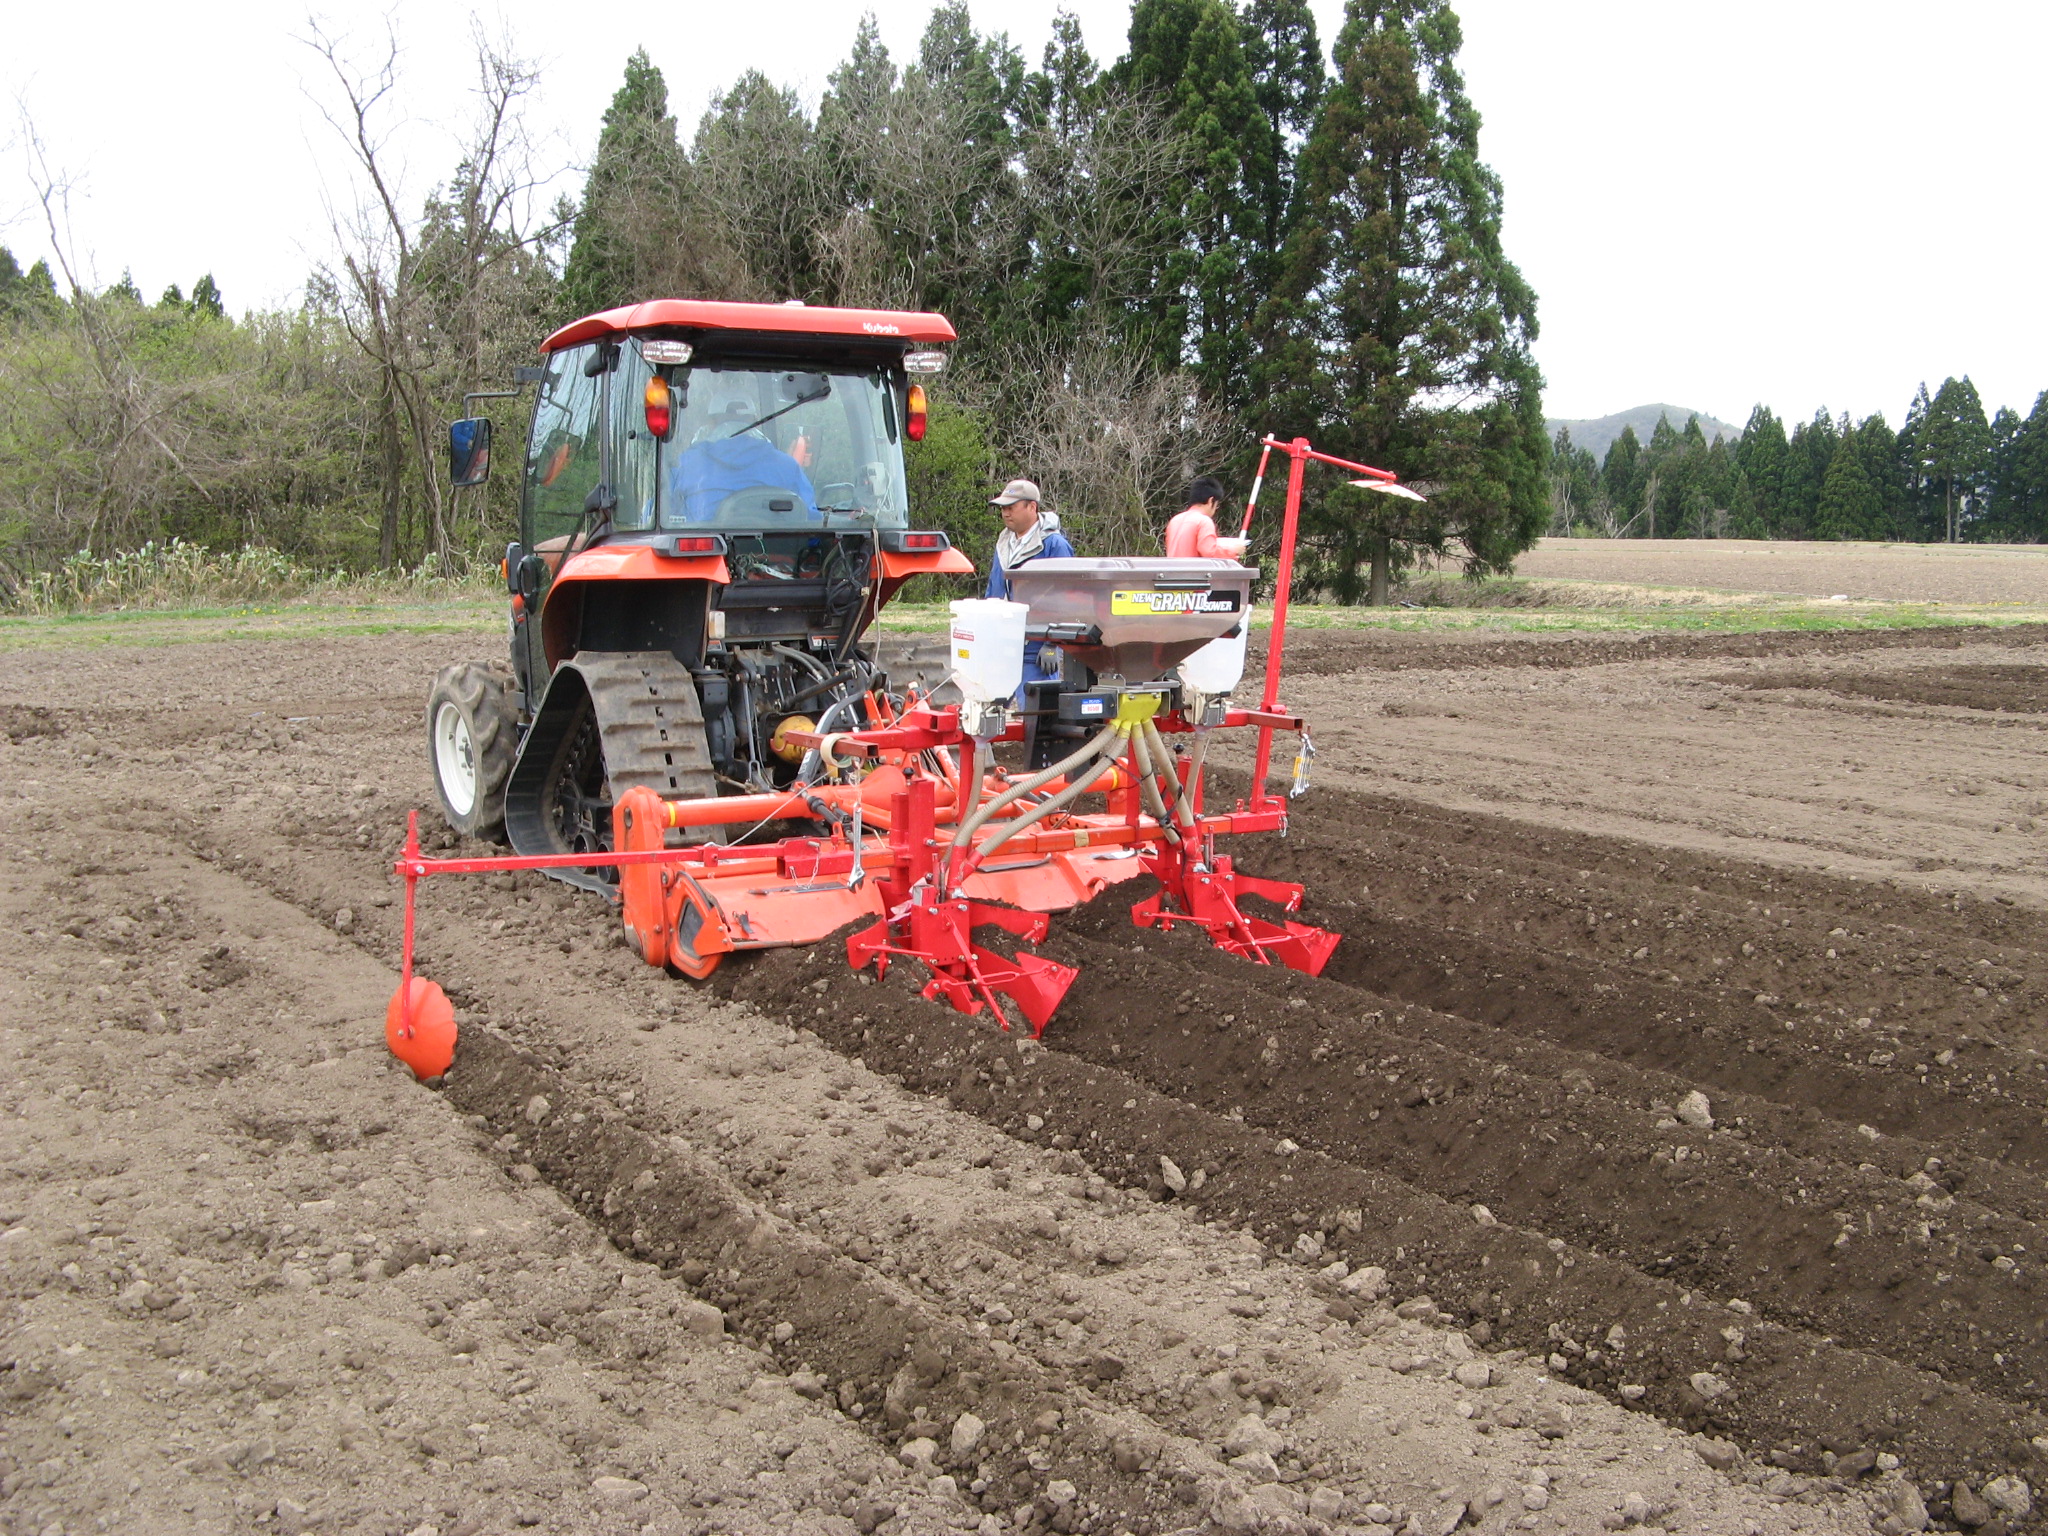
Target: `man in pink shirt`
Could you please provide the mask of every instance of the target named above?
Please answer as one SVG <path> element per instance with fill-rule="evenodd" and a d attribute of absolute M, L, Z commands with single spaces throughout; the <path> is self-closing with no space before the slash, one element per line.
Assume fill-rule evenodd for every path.
<path fill-rule="evenodd" d="M 1223 488 L 1213 477 L 1202 476 L 1193 481 L 1187 492 L 1188 507 L 1169 521 L 1164 533 L 1164 553 L 1169 558 L 1201 558 L 1238 561 L 1250 542 L 1242 537 L 1218 537 L 1215 520 L 1223 498 Z"/>

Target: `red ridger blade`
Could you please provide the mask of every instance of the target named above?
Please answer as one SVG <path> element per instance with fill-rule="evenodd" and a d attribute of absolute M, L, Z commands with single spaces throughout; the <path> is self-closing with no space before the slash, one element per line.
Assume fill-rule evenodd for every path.
<path fill-rule="evenodd" d="M 1263 964 L 1279 963 L 1311 975 L 1321 975 L 1341 936 L 1292 920 L 1277 925 L 1244 913 L 1237 903 L 1241 895 L 1257 896 L 1291 912 L 1298 909 L 1304 894 L 1303 886 L 1236 874 L 1228 857 L 1215 857 L 1212 869 L 1184 868 L 1179 860 L 1164 856 L 1146 858 L 1147 869 L 1161 880 L 1161 891 L 1132 906 L 1132 921 L 1141 928 L 1189 923 L 1203 927 L 1217 947 Z"/>
<path fill-rule="evenodd" d="M 917 960 L 931 973 L 922 995 L 934 1000 L 942 997 L 958 1010 L 973 1017 L 986 1008 L 1007 1032 L 1011 1024 L 995 994 L 1007 994 L 1039 1037 L 1078 972 L 1026 952 L 1009 958 L 972 943 L 972 931 L 979 926 L 998 926 L 1029 943 L 1041 942 L 1049 928 L 1048 916 L 968 899 L 961 895 L 941 896 L 938 885 L 936 790 L 930 779 L 915 779 L 892 796 L 890 822 L 902 863 L 880 883 L 887 896 L 887 916 L 847 940 L 848 962 L 857 970 L 874 961 L 878 975 L 885 975 L 892 955 Z"/>
<path fill-rule="evenodd" d="M 418 812 L 409 812 L 406 843 L 398 867 L 405 881 L 401 980 L 385 1012 L 387 1047 L 422 1081 L 445 1075 L 453 1061 L 458 1035 L 452 1004 L 438 984 L 414 975 L 416 882 L 424 870 L 417 830 Z"/>

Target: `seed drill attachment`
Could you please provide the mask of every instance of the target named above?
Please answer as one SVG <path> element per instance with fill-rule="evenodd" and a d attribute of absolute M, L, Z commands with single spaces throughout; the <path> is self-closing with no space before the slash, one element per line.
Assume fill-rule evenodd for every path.
<path fill-rule="evenodd" d="M 1303 466 L 1317 460 L 1389 484 L 1393 476 L 1317 453 L 1301 438 L 1264 444 L 1291 460 L 1261 703 L 1252 709 L 1230 702 L 1242 673 L 1254 570 L 1228 560 L 1042 559 L 1009 572 L 1016 602 L 959 601 L 948 642 L 959 703 L 916 692 L 865 697 L 850 729 L 782 728 L 805 766 L 785 789 L 709 798 L 666 799 L 644 784 L 625 789 L 612 806 L 609 848 L 557 855 L 427 860 L 412 829 L 396 869 L 406 883 L 405 970 L 386 1027 L 394 1051 L 423 1078 L 446 1070 L 454 1049 L 454 1012 L 439 988 L 412 975 L 416 884 L 434 874 L 577 867 L 615 882 L 627 941 L 643 961 L 701 980 L 735 951 L 819 943 L 840 932 L 854 969 L 914 960 L 928 975 L 923 995 L 1010 1028 L 1010 1008 L 1040 1035 L 1078 973 L 1030 950 L 1048 934 L 1049 914 L 1083 904 L 1114 884 L 1149 874 L 1158 887 L 1131 908 L 1140 928 L 1198 927 L 1228 953 L 1317 975 L 1328 962 L 1339 936 L 1296 920 L 1302 886 L 1240 874 L 1217 841 L 1232 834 L 1286 831 L 1288 797 L 1267 788 L 1275 733 L 1298 734 L 1297 789 L 1311 751 L 1304 722 L 1278 704 Z M 1205 762 L 1215 731 L 1256 731 L 1250 793 L 1220 811 L 1205 803 Z M 994 748 L 1031 739 L 1066 753 L 1034 771 L 998 767 Z M 779 824 L 805 830 L 761 842 L 725 835 Z M 1061 681 L 1021 686 L 1028 652 Z M 1276 909 L 1277 920 L 1245 910 L 1249 898 Z M 1039 703 L 1027 723 L 1018 702 Z"/>

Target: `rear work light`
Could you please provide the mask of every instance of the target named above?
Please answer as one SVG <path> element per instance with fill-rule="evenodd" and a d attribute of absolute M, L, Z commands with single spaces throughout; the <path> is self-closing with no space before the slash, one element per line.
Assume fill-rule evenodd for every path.
<path fill-rule="evenodd" d="M 656 441 L 667 441 L 673 425 L 672 395 L 668 383 L 659 377 L 653 377 L 648 380 L 644 393 L 644 412 L 647 431 Z"/>
<path fill-rule="evenodd" d="M 915 374 L 936 374 L 945 370 L 949 355 L 939 350 L 918 350 L 909 352 L 904 356 L 903 363 L 907 372 Z"/>
<path fill-rule="evenodd" d="M 926 436 L 928 403 L 925 390 L 921 385 L 913 384 L 907 389 L 905 434 L 911 442 L 920 442 Z"/>
<path fill-rule="evenodd" d="M 688 342 L 672 340 L 649 340 L 642 343 L 642 356 L 650 365 L 665 366 L 684 365 L 690 361 L 693 354 L 692 345 Z"/>

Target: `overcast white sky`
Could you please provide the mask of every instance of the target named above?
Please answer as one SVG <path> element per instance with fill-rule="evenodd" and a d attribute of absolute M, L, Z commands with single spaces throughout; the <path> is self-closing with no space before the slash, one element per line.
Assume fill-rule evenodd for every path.
<path fill-rule="evenodd" d="M 2026 410 L 2048 383 L 2048 206 L 2041 169 L 2048 133 L 2048 7 L 2025 0 L 1951 0 L 1937 7 L 1886 0 L 1723 0 L 1712 7 L 1624 0 L 1463 0 L 1468 84 L 1485 120 L 1481 149 L 1506 184 L 1506 245 L 1538 291 L 1549 414 L 1582 418 L 1662 399 L 1740 423 L 1757 400 L 1789 415 L 1882 410 L 1896 426 L 1918 381 L 1971 373 L 1989 405 Z M 326 199 L 348 199 L 347 167 L 307 93 L 322 87 L 299 5 L 197 0 L 175 6 L 107 0 L 86 10 L 26 5 L 10 12 L 0 84 L 31 113 L 52 161 L 77 179 L 70 210 L 73 247 L 102 283 L 130 268 L 146 296 L 212 270 L 233 310 L 288 303 L 326 246 Z M 626 54 L 643 43 L 664 71 L 686 133 L 711 92 L 751 66 L 814 97 L 853 36 L 861 0 L 761 0 L 652 6 L 412 0 L 394 13 L 404 47 L 407 190 L 416 202 L 450 167 L 449 126 L 465 112 L 473 9 L 546 68 L 530 124 L 565 167 L 587 158 Z M 26 263 L 48 248 L 17 129 L 0 127 L 0 238 Z M 1005 27 L 1035 61 L 1057 0 L 971 0 L 980 27 Z M 1122 51 L 1129 0 L 1069 0 L 1100 59 Z M 930 0 L 872 0 L 887 43 L 899 58 L 913 52 Z M 328 4 L 315 10 L 368 47 L 382 31 L 382 11 Z M 1313 0 L 1329 45 L 1343 0 Z"/>

